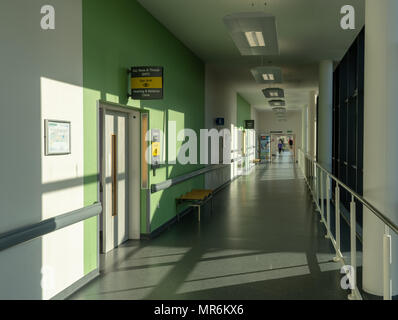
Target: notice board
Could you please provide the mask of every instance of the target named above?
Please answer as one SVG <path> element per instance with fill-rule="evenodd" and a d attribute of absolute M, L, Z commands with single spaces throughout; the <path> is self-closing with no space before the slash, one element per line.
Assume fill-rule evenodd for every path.
<path fill-rule="evenodd" d="M 45 120 L 45 156 L 54 155 L 65 155 L 71 153 L 71 123 L 68 121 Z"/>

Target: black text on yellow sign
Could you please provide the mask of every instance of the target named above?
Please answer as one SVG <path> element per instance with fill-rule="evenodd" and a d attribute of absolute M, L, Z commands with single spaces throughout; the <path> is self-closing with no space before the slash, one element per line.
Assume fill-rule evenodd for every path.
<path fill-rule="evenodd" d="M 163 81 L 162 77 L 138 77 L 136 78 L 132 78 L 131 85 L 133 90 L 134 89 L 162 89 L 163 87 Z"/>
<path fill-rule="evenodd" d="M 130 97 L 136 100 L 146 100 L 163 99 L 163 67 L 140 66 L 142 67 L 132 67 L 130 71 L 131 79 L 131 93 Z"/>
<path fill-rule="evenodd" d="M 153 142 L 152 145 L 152 156 L 154 157 L 158 157 L 160 154 L 160 142 Z"/>

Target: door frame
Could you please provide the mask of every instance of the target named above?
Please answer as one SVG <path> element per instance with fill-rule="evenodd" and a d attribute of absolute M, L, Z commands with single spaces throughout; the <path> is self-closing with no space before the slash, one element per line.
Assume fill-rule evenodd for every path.
<path fill-rule="evenodd" d="M 129 153 L 127 157 L 128 159 L 128 176 L 129 186 L 127 187 L 128 193 L 128 239 L 139 240 L 141 237 L 141 116 L 144 112 L 149 115 L 149 111 L 137 108 L 114 103 L 102 100 L 97 100 L 97 166 L 99 174 L 97 188 L 97 195 L 98 201 L 101 201 L 100 188 L 104 181 L 100 181 L 100 177 L 104 178 L 104 165 L 101 169 L 101 160 L 104 164 L 104 139 L 105 129 L 101 133 L 100 120 L 101 115 L 100 110 L 102 110 L 102 119 L 103 125 L 106 111 L 110 111 L 122 113 L 127 115 L 128 129 L 128 148 Z M 97 220 L 97 238 L 98 260 L 98 267 L 100 262 L 99 257 L 101 253 L 100 232 L 101 224 L 99 217 Z M 133 126 L 133 118 L 138 120 L 139 126 Z M 138 119 L 133 117 L 138 115 Z M 100 137 L 102 133 L 102 139 Z M 102 146 L 100 145 L 102 141 Z M 101 155 L 101 150 L 103 151 Z"/>

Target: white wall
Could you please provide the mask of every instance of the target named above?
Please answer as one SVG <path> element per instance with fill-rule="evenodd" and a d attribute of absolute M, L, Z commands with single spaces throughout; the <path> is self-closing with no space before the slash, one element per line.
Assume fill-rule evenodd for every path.
<path fill-rule="evenodd" d="M 275 116 L 272 111 L 259 111 L 257 116 L 258 120 L 257 132 L 260 134 L 268 133 L 271 131 L 276 131 L 280 130 L 285 133 L 289 130 L 293 131 L 296 137 L 295 146 L 297 155 L 297 149 L 302 147 L 302 118 L 301 111 L 287 111 L 287 122 L 278 122 Z"/>
<path fill-rule="evenodd" d="M 82 80 L 82 0 L 36 0 L 32 1 L 20 0 L 1 0 L 0 5 L 0 68 L 2 76 L 0 78 L 0 145 L 2 152 L 0 159 L 0 174 L 2 183 L 0 185 L 0 233 L 6 232 L 83 207 L 83 103 Z M 10 249 L 0 252 L 0 299 L 49 299 L 81 278 L 84 272 L 84 264 L 83 222 Z M 44 119 L 71 121 L 72 154 L 64 156 L 44 157 Z M 41 7 L 48 4 L 55 6 L 55 30 L 41 30 L 40 23 L 42 18 Z"/>
<path fill-rule="evenodd" d="M 205 86 L 205 125 L 208 129 L 216 127 L 215 120 L 216 118 L 220 117 L 225 119 L 225 126 L 223 127 L 230 129 L 231 124 L 236 124 L 237 118 L 237 94 L 230 83 L 221 75 L 217 73 L 211 65 L 206 65 Z"/>
<path fill-rule="evenodd" d="M 210 65 L 206 65 L 205 88 L 205 125 L 207 129 L 216 128 L 215 119 L 218 118 L 224 118 L 225 120 L 224 127 L 220 127 L 219 129 L 225 128 L 231 130 L 231 124 L 236 124 L 237 118 L 237 94 L 228 81 L 215 71 Z M 231 170 L 227 166 L 225 169 L 213 171 L 205 175 L 205 187 L 209 189 L 215 189 L 227 182 L 231 179 Z"/>

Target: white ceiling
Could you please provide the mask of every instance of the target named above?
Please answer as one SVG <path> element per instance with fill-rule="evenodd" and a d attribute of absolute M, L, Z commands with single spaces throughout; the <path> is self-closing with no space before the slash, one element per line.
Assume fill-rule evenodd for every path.
<path fill-rule="evenodd" d="M 364 25 L 364 14 L 365 0 L 138 0 L 145 8 L 200 58 L 221 74 L 228 78 L 232 86 L 258 110 L 270 109 L 261 90 L 269 86 L 256 83 L 250 72 L 250 68 L 262 65 L 277 66 L 282 68 L 284 81 L 279 85 L 273 85 L 285 89 L 286 102 L 289 110 L 298 109 L 307 104 L 309 99 L 309 92 L 318 88 L 318 62 L 324 59 L 330 59 L 336 62 L 340 60 Z M 257 56 L 241 56 L 223 23 L 223 17 L 228 14 L 252 11 L 263 11 L 276 17 L 277 29 L 280 55 L 263 57 Z M 356 11 L 356 30 L 344 30 L 340 28 L 341 7 L 348 4 L 353 5 Z"/>

